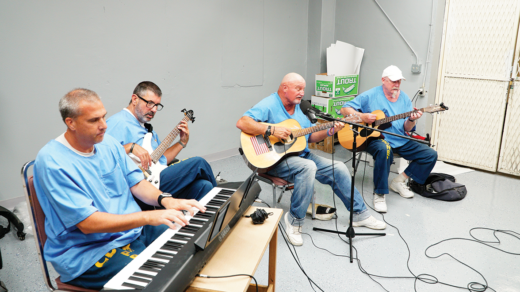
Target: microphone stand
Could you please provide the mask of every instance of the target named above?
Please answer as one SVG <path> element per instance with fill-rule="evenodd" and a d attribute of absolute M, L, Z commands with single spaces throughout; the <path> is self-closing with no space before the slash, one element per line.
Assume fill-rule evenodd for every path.
<path fill-rule="evenodd" d="M 314 227 L 313 230 L 317 231 L 321 231 L 339 234 L 343 234 L 349 238 L 350 254 L 350 262 L 353 263 L 353 247 L 352 243 L 354 237 L 359 236 L 385 236 L 387 233 L 356 233 L 353 227 L 354 192 L 355 184 L 355 175 L 357 171 L 356 160 L 356 142 L 358 133 L 358 128 L 364 128 L 367 130 L 372 130 L 396 136 L 426 144 L 430 143 L 423 140 L 416 139 L 393 133 L 369 127 L 355 123 L 349 122 L 334 118 L 330 115 L 321 113 L 315 113 L 315 115 L 323 119 L 330 121 L 336 121 L 351 125 L 353 133 L 354 140 L 353 141 L 353 151 L 352 165 L 353 169 L 351 181 L 350 215 L 350 220 L 348 229 L 344 232 L 335 230 L 325 229 Z"/>

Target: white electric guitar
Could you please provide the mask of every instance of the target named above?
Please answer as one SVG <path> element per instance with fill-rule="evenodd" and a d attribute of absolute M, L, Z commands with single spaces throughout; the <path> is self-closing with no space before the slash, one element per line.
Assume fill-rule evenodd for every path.
<path fill-rule="evenodd" d="M 154 151 L 152 147 L 151 141 L 153 137 L 152 132 L 148 132 L 144 137 L 142 147 L 147 150 L 150 154 L 152 161 L 152 165 L 146 170 L 142 167 L 140 159 L 138 157 L 131 153 L 129 155 L 132 159 L 139 167 L 143 172 L 146 180 L 159 189 L 160 183 L 160 175 L 161 171 L 168 167 L 159 163 L 159 159 L 163 156 L 164 152 L 169 148 L 180 132 L 177 126 L 181 124 L 182 121 L 190 121 L 194 122 L 193 111 L 184 109 L 182 111 L 185 116 L 182 120 L 169 134 Z"/>

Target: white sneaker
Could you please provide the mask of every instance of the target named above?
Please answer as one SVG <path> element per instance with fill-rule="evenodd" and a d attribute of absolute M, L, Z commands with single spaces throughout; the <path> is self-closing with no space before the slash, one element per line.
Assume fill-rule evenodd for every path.
<path fill-rule="evenodd" d="M 386 223 L 385 223 L 382 221 L 377 220 L 375 217 L 371 216 L 370 217 L 366 219 L 361 221 L 353 222 L 353 227 L 365 227 L 373 229 L 381 230 L 386 228 Z"/>
<path fill-rule="evenodd" d="M 387 207 L 385 198 L 385 194 L 382 194 L 382 195 L 374 193 L 373 196 L 373 201 L 374 209 L 378 212 L 382 213 L 386 213 L 387 211 Z"/>
<path fill-rule="evenodd" d="M 407 198 L 413 198 L 414 196 L 414 194 L 409 188 L 406 184 L 406 182 L 398 182 L 396 177 L 395 179 L 393 179 L 390 185 L 390 189 L 400 194 L 402 197 Z"/>
<path fill-rule="evenodd" d="M 301 226 L 297 227 L 296 226 L 292 226 L 289 222 L 289 213 L 287 212 L 284 217 L 285 224 L 289 242 L 295 246 L 300 246 L 303 244 L 303 240 L 301 234 Z"/>

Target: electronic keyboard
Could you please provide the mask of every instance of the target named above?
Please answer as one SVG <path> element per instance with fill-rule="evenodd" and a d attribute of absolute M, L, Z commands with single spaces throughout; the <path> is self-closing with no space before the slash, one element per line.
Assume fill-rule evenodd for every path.
<path fill-rule="evenodd" d="M 172 291 L 183 291 L 188 287 L 207 261 L 225 239 L 238 220 L 260 194 L 260 188 L 256 182 L 252 183 L 252 176 L 236 190 L 215 187 L 199 202 L 206 207 L 206 213 L 195 212 L 194 216 L 186 215 L 189 224 L 183 227 L 175 223 L 177 229 L 168 229 L 108 282 L 102 291 L 111 290 Z"/>

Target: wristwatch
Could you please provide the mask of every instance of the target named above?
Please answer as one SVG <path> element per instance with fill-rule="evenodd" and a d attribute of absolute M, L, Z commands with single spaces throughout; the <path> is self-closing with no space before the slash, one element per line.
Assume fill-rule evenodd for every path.
<path fill-rule="evenodd" d="M 267 137 L 271 135 L 271 126 L 269 125 L 265 133 L 266 138 Z"/>
<path fill-rule="evenodd" d="M 160 206 L 164 208 L 166 208 L 162 205 L 161 201 L 165 198 L 169 198 L 167 197 L 173 198 L 173 196 L 169 193 L 165 193 L 167 192 L 160 194 L 157 200 L 159 205 Z"/>

